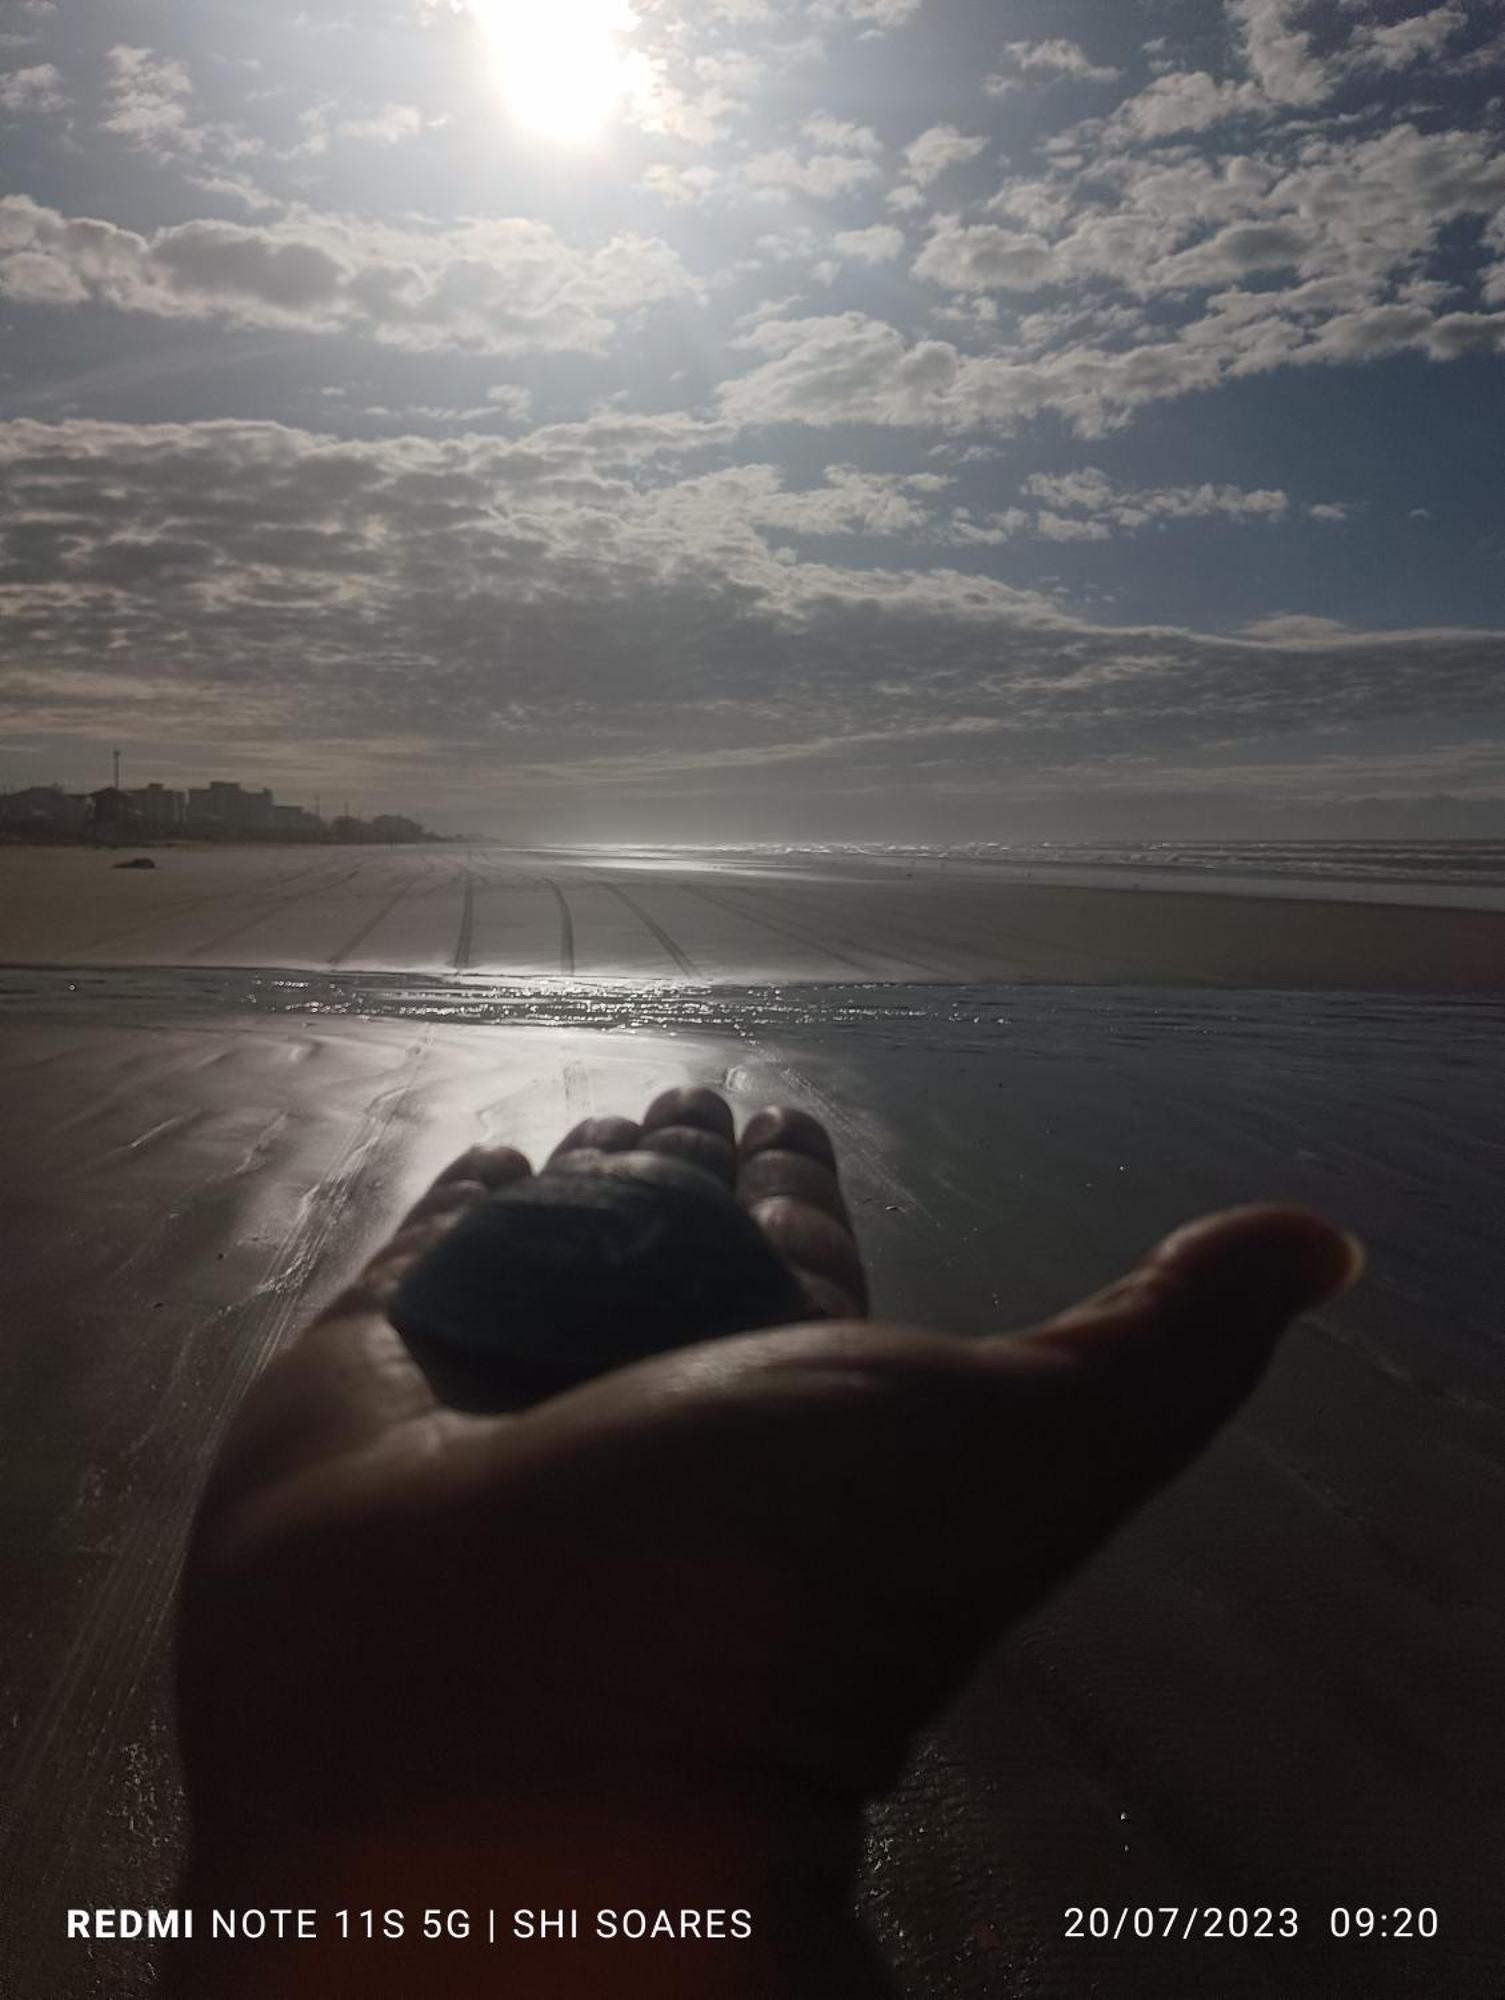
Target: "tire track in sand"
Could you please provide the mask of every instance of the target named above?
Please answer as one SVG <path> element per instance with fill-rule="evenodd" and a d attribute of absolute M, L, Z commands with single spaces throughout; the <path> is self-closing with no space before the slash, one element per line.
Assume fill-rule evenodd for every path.
<path fill-rule="evenodd" d="M 157 1453 L 158 1478 L 141 1494 L 134 1525 L 118 1549 L 45 1704 L 22 1743 L 0 1823 L 0 1896 L 12 1911 L 59 1904 L 80 1843 L 89 1830 L 101 1786 L 125 1724 L 162 1655 L 165 1629 L 199 1490 L 225 1432 L 250 1383 L 286 1339 L 303 1308 L 309 1283 L 383 1149 L 419 1073 L 433 1030 L 426 1027 L 409 1046 L 398 1081 L 369 1103 L 359 1126 L 331 1168 L 301 1199 L 297 1216 L 268 1263 L 268 1277 L 251 1297 L 248 1326 L 233 1326 L 248 1302 L 222 1309 L 205 1326 L 229 1320 L 228 1336 L 218 1343 L 224 1362 L 197 1402 L 191 1426 L 176 1433 L 182 1450 Z M 17 1993 L 40 1991 L 31 1976 L 43 1938 L 35 1925 L 6 1924 L 12 1954 L 8 1966 Z"/>
<path fill-rule="evenodd" d="M 690 955 L 683 950 L 671 934 L 662 926 L 624 889 L 615 884 L 598 878 L 593 885 L 605 890 L 619 900 L 651 934 L 685 976 L 699 982 L 706 977 Z"/>
<path fill-rule="evenodd" d="M 79 949 L 85 953 L 100 950 L 145 931 L 149 931 L 207 905 L 223 903 L 226 897 L 222 888 L 207 891 L 195 891 L 172 898 L 163 904 L 149 917 L 125 927 L 88 939 Z M 275 898 L 288 884 L 327 867 L 327 857 L 322 857 L 319 861 L 285 873 L 265 887 L 250 889 L 243 900 L 258 902 Z"/>
<path fill-rule="evenodd" d="M 338 889 L 360 871 L 361 864 L 357 863 L 337 877 L 283 897 L 257 913 L 214 935 L 190 951 L 188 958 L 197 959 L 238 938 L 308 897 Z"/>
<path fill-rule="evenodd" d="M 473 951 L 476 886 L 474 874 L 467 870 L 465 876 L 464 894 L 461 918 L 451 968 L 456 971 L 464 971 L 470 967 Z"/>
<path fill-rule="evenodd" d="M 576 971 L 576 950 L 573 918 L 571 910 L 562 888 L 553 879 L 546 877 L 542 879 L 555 898 L 560 916 L 561 940 L 560 946 L 561 972 L 564 976 L 574 976 Z"/>
<path fill-rule="evenodd" d="M 416 887 L 421 877 L 415 875 L 401 883 L 396 892 L 384 902 L 372 916 L 358 928 L 326 962 L 330 970 L 339 967 L 385 919 L 396 905 Z"/>
<path fill-rule="evenodd" d="M 818 947 L 829 958 L 857 972 L 867 983 L 877 980 L 882 976 L 871 960 L 858 960 L 840 949 L 825 938 L 800 928 L 792 928 L 787 923 L 745 910 L 725 897 L 701 888 L 682 885 L 686 892 L 720 910 L 787 940 Z"/>

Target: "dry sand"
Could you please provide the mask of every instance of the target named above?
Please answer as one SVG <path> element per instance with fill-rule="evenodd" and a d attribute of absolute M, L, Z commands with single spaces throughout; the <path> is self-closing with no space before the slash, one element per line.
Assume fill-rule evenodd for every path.
<path fill-rule="evenodd" d="M 0 1678 L 0 1987 L 30 2000 L 128 2000 L 151 1987 L 138 1954 L 61 1943 L 62 1907 L 167 1900 L 178 1833 L 160 1667 L 173 1575 L 194 1488 L 246 1381 L 312 1301 L 328 1295 L 442 1160 L 483 1134 L 541 1149 L 569 1122 L 691 1078 L 725 1087 L 742 1109 L 777 1095 L 806 1103 L 834 1125 L 881 1309 L 971 1331 L 1037 1315 L 1107 1277 L 1164 1228 L 1197 1209 L 1266 1194 L 1318 1202 L 1369 1237 L 1375 1268 L 1364 1289 L 1301 1328 L 1245 1420 L 992 1664 L 877 1815 L 865 1899 L 906 1992 L 917 1996 L 1497 1996 L 1505 1756 L 1496 1689 L 1505 1650 L 1505 1363 L 1498 1318 L 1501 1007 L 1481 994 L 1177 992 L 1082 986 L 875 987 L 883 922 L 846 917 L 847 988 L 609 996 L 552 978 L 541 1000 L 474 980 L 460 1009 L 443 982 L 211 973 L 15 973 L 0 976 L 0 1100 L 13 1142 L 0 1158 L 10 1248 L 0 1273 L 3 1416 Z M 691 889 L 633 877 L 592 891 L 553 871 L 583 941 L 592 912 L 618 926 L 593 962 L 620 966 L 659 925 L 681 953 L 728 964 L 752 917 L 812 931 L 863 894 L 721 884 L 726 931 L 690 927 Z M 1063 1911 L 1080 1904 L 1298 1905 L 1300 1942 L 1094 1945 L 1063 1940 Z M 1442 1935 L 1429 1944 L 1324 1942 L 1331 1906 L 1436 1905 Z M 1154 909 L 1226 900 L 1102 895 L 1132 938 L 1196 940 Z M 1103 936 L 1054 888 L 1021 905 L 1081 944 Z M 1452 912 L 1428 947 L 1470 964 L 1499 941 L 1486 922 L 1463 943 Z M 416 900 L 453 860 L 448 851 L 395 862 Z M 219 932 L 251 916 L 216 855 Z M 537 884 L 496 896 L 521 921 L 560 899 Z M 902 919 L 956 940 L 933 896 Z M 397 891 L 388 885 L 341 918 L 344 938 Z M 307 857 L 257 853 L 255 867 L 304 865 Z"/>
<path fill-rule="evenodd" d="M 1505 912 L 1210 893 L 1164 893 L 1019 882 L 976 866 L 899 869 L 857 863 L 763 867 L 628 864 L 482 848 L 342 849 L 158 848 L 154 871 L 117 871 L 107 851 L 0 848 L 0 962 L 469 972 L 708 982 L 972 980 L 1458 991 L 1505 991 Z"/>

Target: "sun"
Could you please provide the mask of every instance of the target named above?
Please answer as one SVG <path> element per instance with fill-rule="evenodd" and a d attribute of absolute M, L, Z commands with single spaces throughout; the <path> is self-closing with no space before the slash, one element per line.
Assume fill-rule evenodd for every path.
<path fill-rule="evenodd" d="M 635 63 L 625 38 L 636 23 L 630 0 L 470 0 L 471 11 L 488 43 L 498 88 L 513 119 L 541 136 L 565 143 L 588 140 L 603 129 L 630 89 Z"/>

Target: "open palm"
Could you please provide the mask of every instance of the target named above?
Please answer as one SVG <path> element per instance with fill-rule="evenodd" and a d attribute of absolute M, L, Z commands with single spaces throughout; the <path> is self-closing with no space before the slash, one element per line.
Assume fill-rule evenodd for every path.
<path fill-rule="evenodd" d="M 764 1991 L 859 1992 L 870 1974 L 845 1908 L 865 1800 L 896 1777 L 915 1733 L 955 1691 L 984 1650 L 1193 1454 L 1250 1389 L 1283 1325 L 1354 1274 L 1353 1246 L 1330 1225 L 1297 1209 L 1243 1209 L 1181 1230 L 1119 1283 L 1030 1333 L 981 1341 L 867 1320 L 864 1280 L 826 1133 L 800 1111 L 761 1113 L 734 1143 L 730 1110 L 710 1091 L 660 1097 L 641 1122 L 593 1120 L 563 1141 L 549 1170 L 654 1176 L 665 1158 L 709 1176 L 748 1210 L 804 1289 L 803 1322 L 684 1347 L 694 1328 L 665 1327 L 664 1352 L 513 1415 L 479 1416 L 445 1408 L 386 1316 L 396 1284 L 474 1204 L 531 1171 L 516 1152 L 470 1153 L 443 1176 L 364 1273 L 266 1373 L 235 1425 L 201 1509 L 181 1614 L 180 1694 L 185 1762 L 204 1879 L 274 1889 L 291 1852 L 339 1869 L 374 1854 L 399 1875 L 494 1857 L 518 1902 L 756 1903 Z M 678 1993 L 673 1966 L 618 1958 L 605 1991 Z M 527 1992 L 572 1991 L 541 1969 Z M 738 1992 L 697 1973 L 682 1990 Z"/>

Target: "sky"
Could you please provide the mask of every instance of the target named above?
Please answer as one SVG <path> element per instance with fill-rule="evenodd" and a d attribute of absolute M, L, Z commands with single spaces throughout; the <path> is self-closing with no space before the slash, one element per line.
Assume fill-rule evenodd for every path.
<path fill-rule="evenodd" d="M 269 783 L 282 798 L 414 812 L 443 831 L 536 841 L 911 841 L 1505 835 L 1505 0 L 367 0 L 348 6 L 268 0 L 9 0 L 0 14 L 0 786 L 104 784 L 117 746 L 129 781 Z"/>

